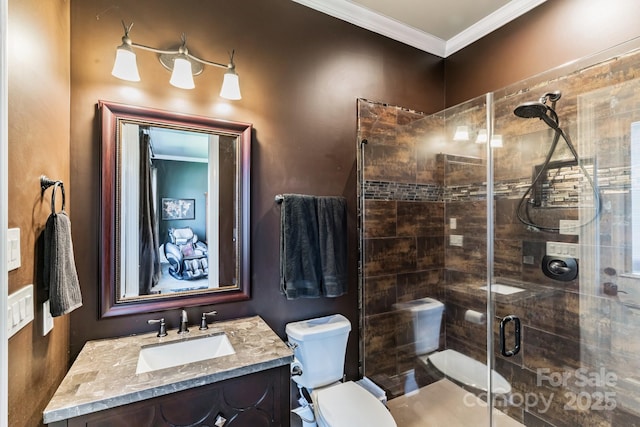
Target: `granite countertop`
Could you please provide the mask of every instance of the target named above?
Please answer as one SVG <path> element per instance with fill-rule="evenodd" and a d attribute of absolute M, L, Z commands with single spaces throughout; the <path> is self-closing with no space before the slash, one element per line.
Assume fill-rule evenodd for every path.
<path fill-rule="evenodd" d="M 86 343 L 43 413 L 43 420 L 46 424 L 167 394 L 201 386 L 289 364 L 293 361 L 293 352 L 259 316 L 216 322 L 210 325 L 208 330 L 200 331 L 197 325 L 191 326 L 188 334 L 178 335 L 175 330 L 169 330 L 166 337 L 158 338 L 156 332 L 117 338 L 90 341 Z M 136 374 L 138 355 L 141 347 L 152 344 L 172 342 L 194 337 L 210 335 L 225 331 L 235 351 L 235 354 L 140 374 Z"/>

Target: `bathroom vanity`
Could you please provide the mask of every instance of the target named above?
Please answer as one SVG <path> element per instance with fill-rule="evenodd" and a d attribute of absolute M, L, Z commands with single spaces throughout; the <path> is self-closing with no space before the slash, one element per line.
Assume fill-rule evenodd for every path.
<path fill-rule="evenodd" d="M 165 337 L 158 337 L 156 332 L 146 334 L 87 342 L 43 413 L 43 422 L 52 426 L 167 426 L 171 425 L 282 426 L 289 426 L 289 365 L 293 360 L 293 352 L 259 316 L 213 323 L 208 330 L 200 331 L 197 326 L 190 326 L 190 333 L 178 335 L 174 329 Z M 182 358 L 203 358 L 198 353 L 204 350 L 190 344 L 221 337 L 231 350 L 203 357 L 207 358 L 182 364 Z M 161 349 L 156 355 L 166 355 L 166 359 L 155 360 L 150 352 L 148 361 L 142 361 L 142 355 L 150 349 Z"/>

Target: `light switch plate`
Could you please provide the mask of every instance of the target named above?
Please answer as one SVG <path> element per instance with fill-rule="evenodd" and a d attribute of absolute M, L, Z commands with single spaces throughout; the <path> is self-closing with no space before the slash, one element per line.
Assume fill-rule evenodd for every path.
<path fill-rule="evenodd" d="M 7 303 L 9 309 L 7 313 L 7 321 L 6 325 L 9 338 L 29 323 L 34 320 L 34 288 L 32 284 L 30 284 L 15 292 L 9 295 Z"/>
<path fill-rule="evenodd" d="M 19 268 L 21 265 L 20 242 L 20 228 L 12 228 L 7 230 L 7 249 L 8 271 L 10 271 Z"/>
<path fill-rule="evenodd" d="M 579 221 L 575 220 L 559 220 L 559 234 L 568 235 L 580 235 L 580 228 Z"/>
<path fill-rule="evenodd" d="M 580 252 L 579 254 L 580 249 L 578 244 L 559 242 L 555 242 L 547 241 L 546 244 L 546 255 L 551 256 L 562 257 L 579 258 Z"/>
<path fill-rule="evenodd" d="M 452 246 L 462 247 L 463 245 L 463 236 L 461 235 L 452 235 L 454 234 L 450 235 L 450 240 L 449 244 Z"/>

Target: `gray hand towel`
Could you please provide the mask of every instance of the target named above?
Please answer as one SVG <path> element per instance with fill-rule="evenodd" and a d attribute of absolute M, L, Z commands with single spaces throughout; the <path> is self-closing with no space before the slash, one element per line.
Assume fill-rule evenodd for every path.
<path fill-rule="evenodd" d="M 286 295 L 287 299 L 293 299 L 301 297 L 321 297 L 321 270 L 318 239 L 318 226 L 316 210 L 316 198 L 312 196 L 285 194 L 282 202 L 281 213 L 280 262 L 281 291 Z"/>
<path fill-rule="evenodd" d="M 346 293 L 348 280 L 347 244 L 347 220 L 346 199 L 342 197 L 318 197 L 317 202 L 319 248 L 322 270 L 322 294 L 327 297 L 337 297 Z"/>
<path fill-rule="evenodd" d="M 82 299 L 75 264 L 72 243 L 70 221 L 65 211 L 50 214 L 44 232 L 44 270 L 43 274 L 45 286 L 49 289 L 50 311 L 52 316 L 57 317 L 68 313 L 82 305 Z"/>

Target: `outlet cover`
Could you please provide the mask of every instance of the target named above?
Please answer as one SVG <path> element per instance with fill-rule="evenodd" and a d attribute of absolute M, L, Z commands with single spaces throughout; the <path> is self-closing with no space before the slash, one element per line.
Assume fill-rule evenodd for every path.
<path fill-rule="evenodd" d="M 53 329 L 54 325 L 53 318 L 50 312 L 50 300 L 48 300 L 43 303 L 42 309 L 43 307 L 43 315 L 42 313 L 43 321 L 43 331 L 42 335 L 45 336 Z"/>

